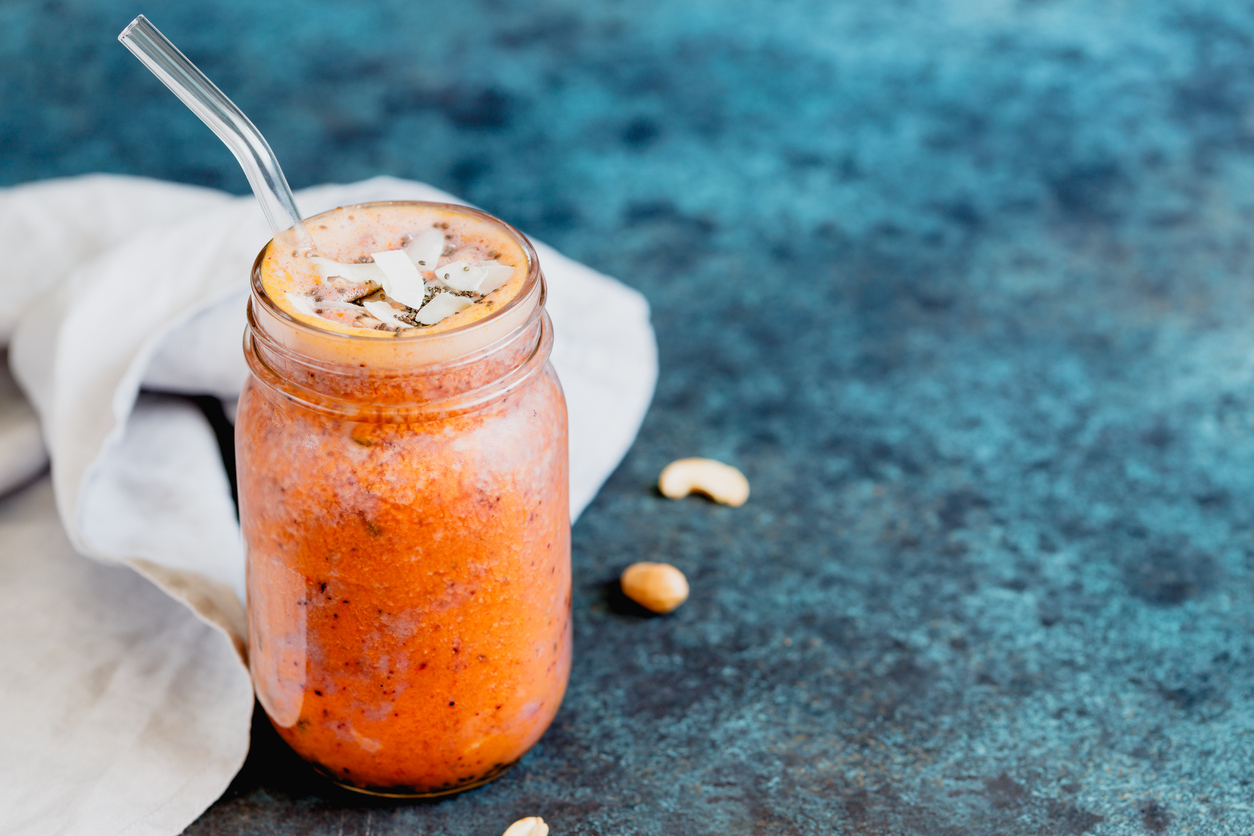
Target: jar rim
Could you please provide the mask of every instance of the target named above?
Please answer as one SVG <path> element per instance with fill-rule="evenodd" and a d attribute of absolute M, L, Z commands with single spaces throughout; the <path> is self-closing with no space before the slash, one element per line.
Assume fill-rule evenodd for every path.
<path fill-rule="evenodd" d="M 440 398 L 389 402 L 373 407 L 368 400 L 341 396 L 311 387 L 274 369 L 258 349 L 258 343 L 268 343 L 259 333 L 251 307 L 244 335 L 244 354 L 254 379 L 283 398 L 307 409 L 345 419 L 367 422 L 409 423 L 454 416 L 481 409 L 505 398 L 532 379 L 546 367 L 553 348 L 553 329 L 551 321 L 542 307 L 537 307 L 520 333 L 532 327 L 537 330 L 534 342 L 520 361 L 502 374 L 471 387 Z"/>
<path fill-rule="evenodd" d="M 472 328 L 487 326 L 513 313 L 517 307 L 527 302 L 541 282 L 538 256 L 529 239 L 514 226 L 484 211 L 465 205 L 442 202 L 441 201 L 377 201 L 338 207 L 305 219 L 306 223 L 314 221 L 326 215 L 348 208 L 368 208 L 394 206 L 418 206 L 451 211 L 472 216 L 497 226 L 513 238 L 523 251 L 528 261 L 528 272 L 521 288 L 510 300 L 487 315 L 454 328 L 433 333 L 417 328 L 404 331 L 349 334 L 318 327 L 297 319 L 275 302 L 266 291 L 261 278 L 261 264 L 274 239 L 262 247 L 255 260 L 250 273 L 251 296 L 285 326 L 333 344 L 360 344 L 364 342 L 401 342 L 411 345 L 419 345 L 426 341 L 434 341 L 464 332 Z"/>

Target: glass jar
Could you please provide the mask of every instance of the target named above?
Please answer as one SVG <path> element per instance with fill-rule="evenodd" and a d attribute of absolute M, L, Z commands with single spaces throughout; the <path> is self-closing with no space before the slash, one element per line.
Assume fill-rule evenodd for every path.
<path fill-rule="evenodd" d="M 435 796 L 479 786 L 511 767 L 541 736 L 557 712 L 568 680 L 571 657 L 570 537 L 566 406 L 551 363 L 552 326 L 544 310 L 545 285 L 534 250 L 520 233 L 491 217 L 460 208 L 498 225 L 519 241 L 531 262 L 526 283 L 514 298 L 480 321 L 441 333 L 342 335 L 301 323 L 268 298 L 255 263 L 244 350 L 252 373 L 239 402 L 236 431 L 240 518 L 246 550 L 250 665 L 258 698 L 281 737 L 314 767 L 349 789 L 390 796 Z"/>

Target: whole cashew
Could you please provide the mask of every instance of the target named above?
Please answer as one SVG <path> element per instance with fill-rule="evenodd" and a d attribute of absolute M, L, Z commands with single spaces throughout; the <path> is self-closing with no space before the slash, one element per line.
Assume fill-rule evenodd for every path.
<path fill-rule="evenodd" d="M 658 488 L 664 496 L 674 499 L 680 499 L 695 491 L 706 495 L 716 502 L 734 507 L 742 506 L 749 497 L 749 482 L 737 468 L 711 459 L 701 458 L 686 458 L 672 462 L 660 473 Z"/>
<path fill-rule="evenodd" d="M 668 564 L 648 562 L 641 562 L 630 565 L 621 575 L 620 582 L 623 591 L 629 598 L 655 613 L 668 613 L 678 608 L 689 596 L 689 585 L 683 573 L 675 567 Z"/>
<path fill-rule="evenodd" d="M 510 826 L 502 836 L 546 836 L 549 832 L 549 828 L 542 818 L 538 817 L 529 817 L 517 821 Z"/>

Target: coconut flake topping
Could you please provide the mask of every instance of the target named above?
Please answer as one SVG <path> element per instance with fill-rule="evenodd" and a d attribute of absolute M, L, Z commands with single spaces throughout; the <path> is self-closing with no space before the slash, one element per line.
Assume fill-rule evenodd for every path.
<path fill-rule="evenodd" d="M 419 323 L 425 325 L 434 325 L 451 315 L 458 313 L 470 307 L 474 304 L 473 300 L 449 293 L 438 293 L 419 312 L 416 318 Z"/>
<path fill-rule="evenodd" d="M 306 295 L 299 294 L 289 291 L 286 295 L 289 303 L 298 312 L 311 316 L 320 316 L 322 311 L 327 309 L 351 312 L 361 312 L 359 307 L 349 303 L 330 300 L 317 301 Z"/>
<path fill-rule="evenodd" d="M 435 272 L 438 280 L 454 290 L 474 292 L 485 296 L 505 284 L 513 274 L 514 269 L 495 260 L 474 265 L 458 260 L 439 267 Z"/>
<path fill-rule="evenodd" d="M 320 315 L 321 309 L 365 311 L 384 325 L 395 329 L 414 328 L 414 324 L 399 318 L 403 316 L 421 325 L 432 326 L 450 316 L 470 308 L 474 303 L 507 284 L 515 269 L 496 260 L 473 262 L 460 259 L 438 266 L 446 247 L 446 237 L 441 228 L 432 227 L 408 240 L 401 249 L 371 253 L 371 262 L 339 262 L 314 255 L 309 259 L 320 279 L 334 290 L 326 295 L 349 297 L 348 301 L 313 301 L 309 295 L 287 294 L 288 303 L 297 311 L 312 316 Z M 398 310 L 391 302 L 402 304 L 406 310 Z"/>
<path fill-rule="evenodd" d="M 382 284 L 385 276 L 377 265 L 369 263 L 344 263 L 317 256 L 313 256 L 308 259 L 313 263 L 319 274 L 325 281 L 338 276 L 357 282 L 363 283 L 372 282 Z"/>
<path fill-rule="evenodd" d="M 421 274 L 406 252 L 398 250 L 373 253 L 374 262 L 381 270 L 385 278 L 381 283 L 386 294 L 390 297 L 411 308 L 418 309 L 423 306 L 426 296 L 426 285 Z"/>
<path fill-rule="evenodd" d="M 443 252 L 445 239 L 441 229 L 431 228 L 412 239 L 404 248 L 412 261 L 421 271 L 429 273 L 435 269 Z"/>
<path fill-rule="evenodd" d="M 369 300 L 362 303 L 367 312 L 385 324 L 398 328 L 410 328 L 414 326 L 397 318 L 395 309 L 389 302 L 377 300 Z"/>

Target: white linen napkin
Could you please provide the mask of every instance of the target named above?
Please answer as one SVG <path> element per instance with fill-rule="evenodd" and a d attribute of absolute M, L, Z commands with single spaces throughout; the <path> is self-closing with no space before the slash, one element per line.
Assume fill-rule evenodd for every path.
<path fill-rule="evenodd" d="M 0 343 L 11 337 L 9 364 L 38 415 L 42 447 L 33 414 L 0 375 L 0 493 L 32 479 L 50 455 L 52 491 L 42 482 L 0 500 L 0 593 L 22 605 L 0 611 L 0 665 L 9 673 L 0 688 L 0 834 L 174 834 L 191 822 L 224 790 L 246 756 L 252 699 L 243 657 L 243 557 L 230 489 L 210 425 L 187 400 L 150 392 L 211 394 L 233 403 L 248 373 L 241 348 L 249 269 L 270 235 L 254 199 L 143 179 L 96 175 L 0 190 L 0 249 L 9 257 L 0 270 Z M 658 367 L 647 305 L 639 294 L 535 241 L 549 287 L 548 309 L 556 326 L 553 357 L 569 406 L 572 517 L 587 505 L 633 441 L 652 395 Z M 296 195 L 306 215 L 346 204 L 391 199 L 459 201 L 425 184 L 380 177 L 354 185 L 317 187 Z M 198 616 L 202 625 L 158 597 L 127 572 L 74 559 L 73 553 L 135 569 Z M 53 497 L 65 534 L 51 521 Z"/>

